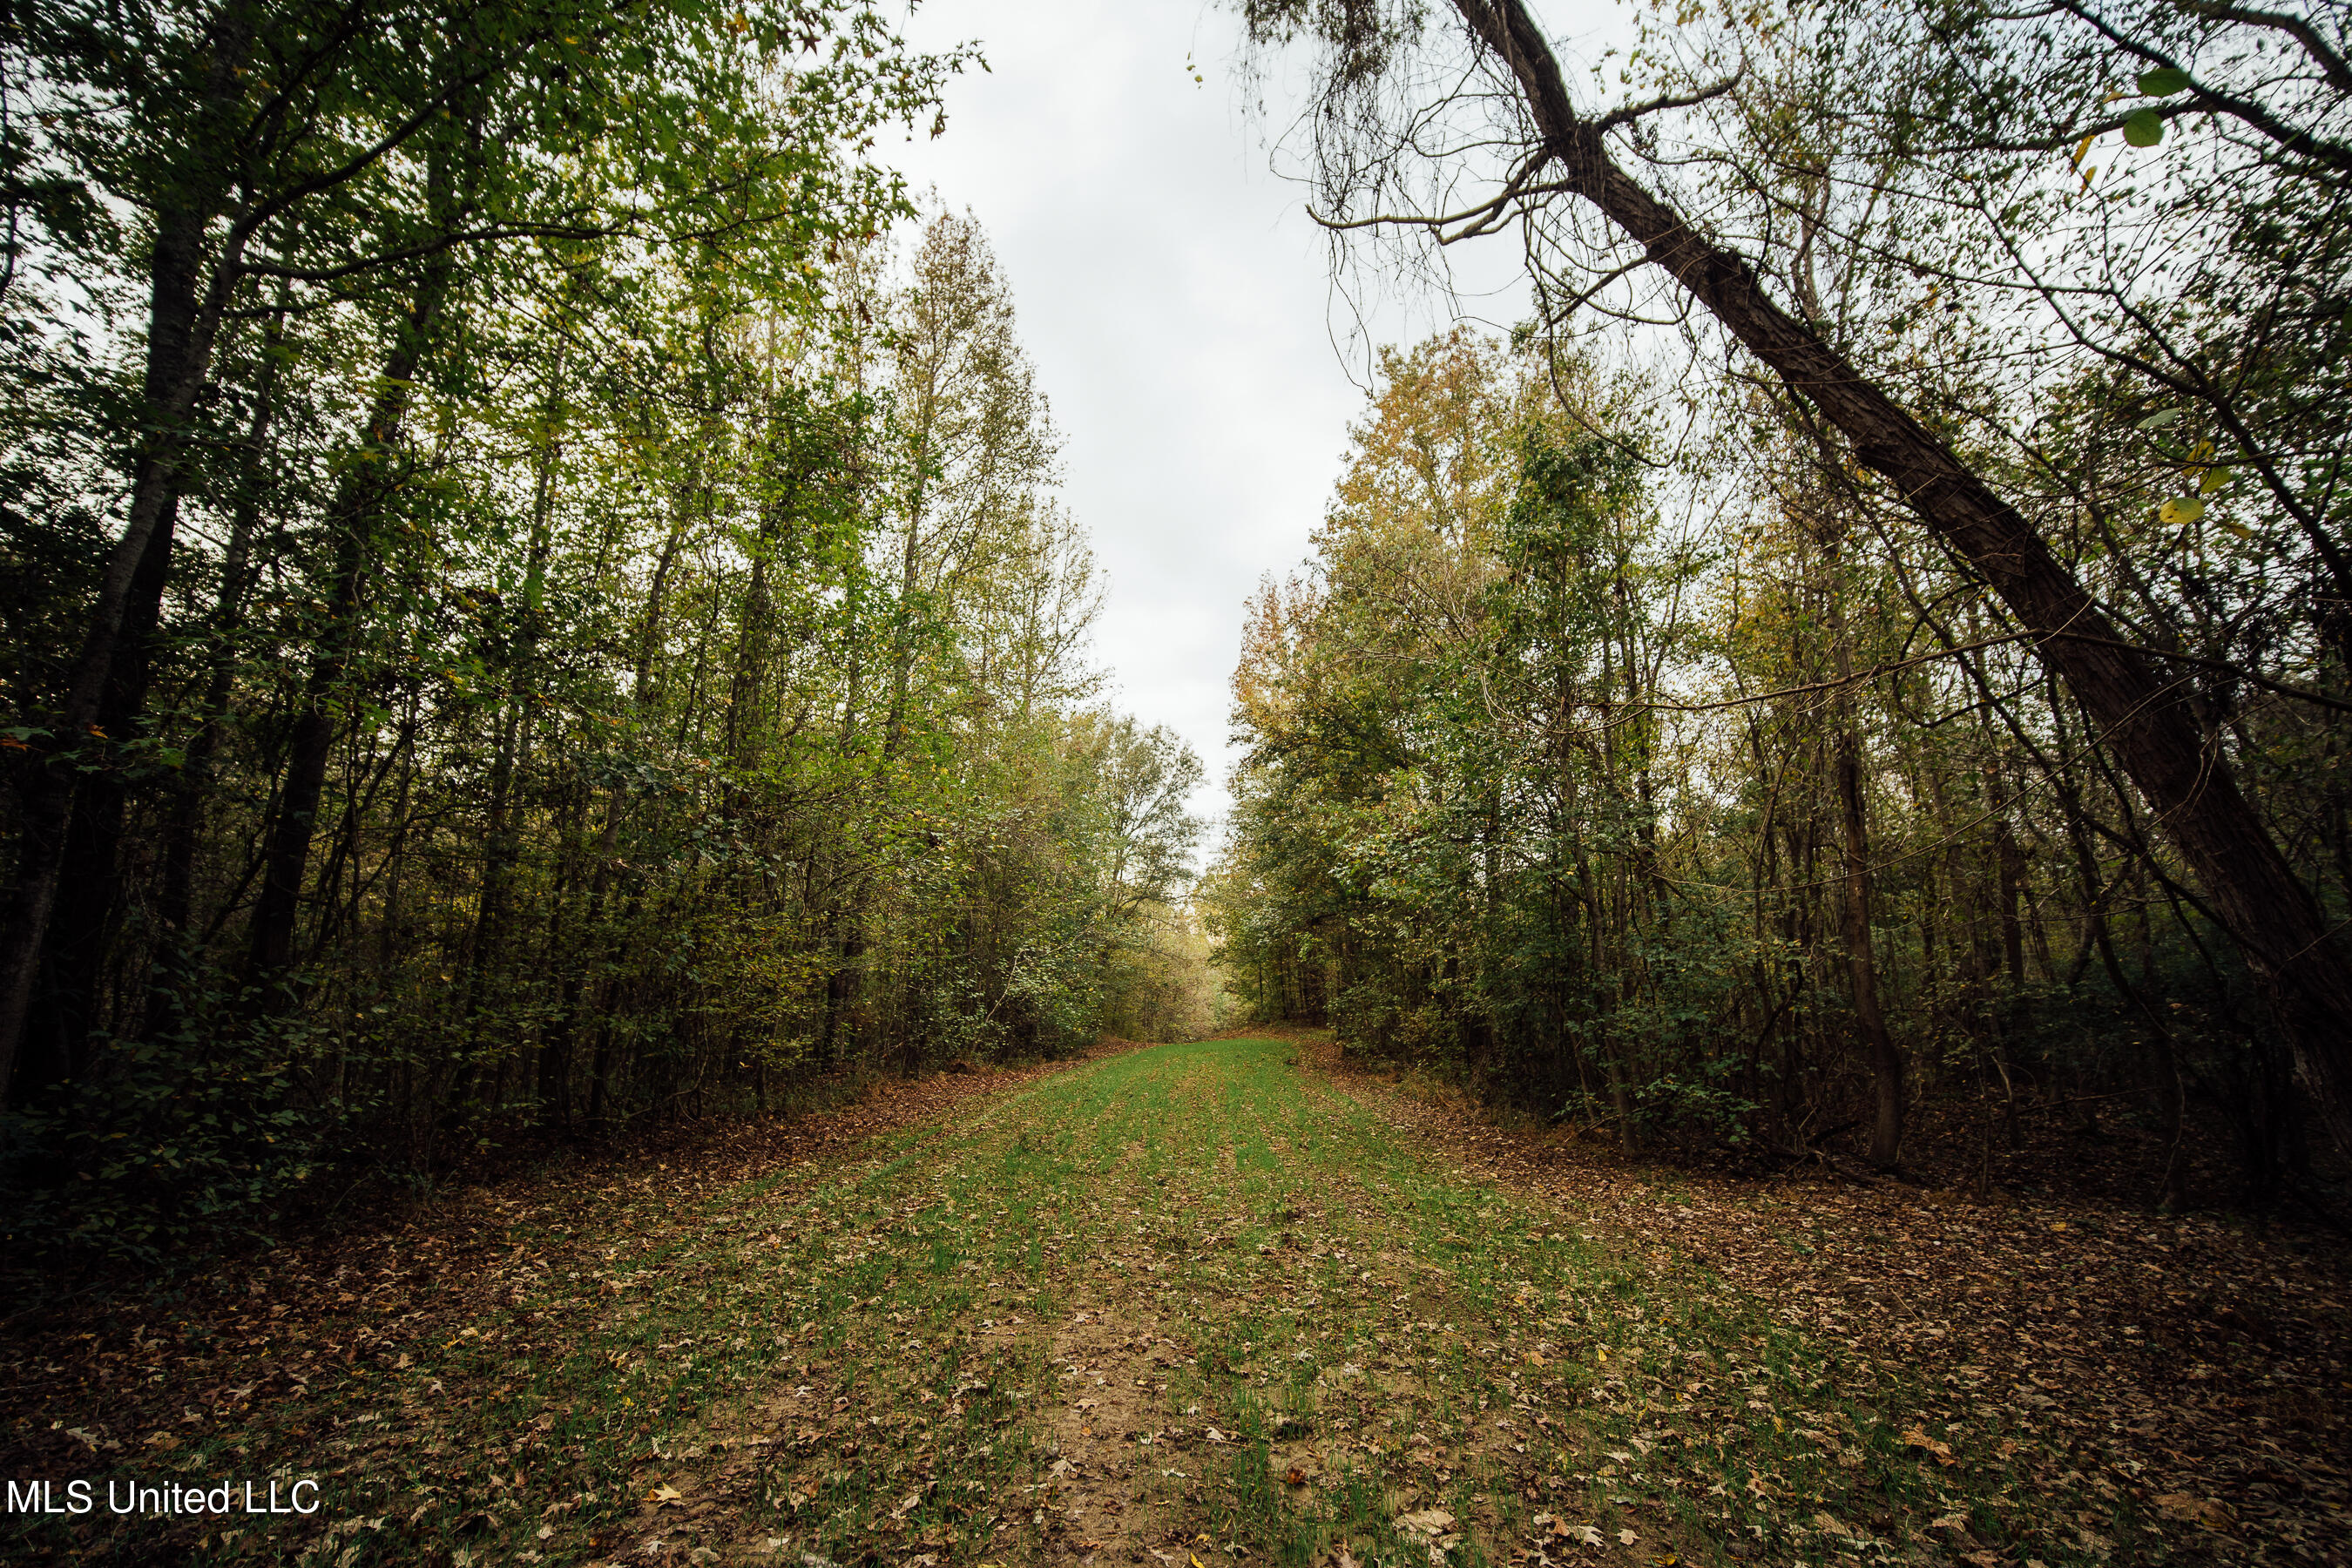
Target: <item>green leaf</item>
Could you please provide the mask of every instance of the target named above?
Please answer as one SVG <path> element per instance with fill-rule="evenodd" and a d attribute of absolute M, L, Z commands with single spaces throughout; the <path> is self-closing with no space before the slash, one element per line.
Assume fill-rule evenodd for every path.
<path fill-rule="evenodd" d="M 2126 121 L 2123 128 L 2125 139 L 2130 145 L 2142 148 L 2152 147 L 2159 143 L 2163 134 L 2163 119 L 2156 109 L 2143 108 L 2131 114 Z"/>
<path fill-rule="evenodd" d="M 2139 75 L 2137 85 L 2141 94 L 2151 97 L 2168 97 L 2186 90 L 2192 85 L 2189 73 L 2176 68 L 2162 68 Z"/>
<path fill-rule="evenodd" d="M 2142 430 L 2151 430 L 2168 426 L 2181 417 L 2181 411 L 2176 408 L 2160 411 L 2137 422 L 2136 428 Z"/>

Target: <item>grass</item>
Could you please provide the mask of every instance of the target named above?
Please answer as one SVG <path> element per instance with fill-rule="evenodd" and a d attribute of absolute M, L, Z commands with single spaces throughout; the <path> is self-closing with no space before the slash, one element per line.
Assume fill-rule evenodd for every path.
<path fill-rule="evenodd" d="M 841 1169 L 794 1168 L 676 1213 L 648 1205 L 614 1215 L 601 1278 L 539 1278 L 478 1322 L 305 1381 L 299 1397 L 257 1400 L 172 1448 L 93 1458 L 93 1472 L 158 1478 L 320 1477 L 327 1506 L 316 1516 L 242 1521 L 40 1520 L 19 1539 L 26 1554 L 325 1564 L 751 1561 L 971 1564 L 1056 1561 L 1493 1565 L 1509 1562 L 1913 1562 L 1917 1542 L 1975 1563 L 2090 1563 L 2131 1546 L 2134 1523 L 2084 1489 L 2022 1488 L 2032 1434 L 2007 1432 L 1996 1409 L 1965 1434 L 1973 1462 L 1942 1463 L 1903 1413 L 1921 1405 L 1886 1368 L 1857 1369 L 1671 1259 L 1655 1258 L 1567 1214 L 1447 1176 L 1359 1101 L 1299 1071 L 1285 1044 L 1234 1040 L 1160 1047 L 1099 1061 L 940 1127 L 885 1138 Z M 555 1239 L 518 1223 L 503 1239 L 521 1259 Z"/>

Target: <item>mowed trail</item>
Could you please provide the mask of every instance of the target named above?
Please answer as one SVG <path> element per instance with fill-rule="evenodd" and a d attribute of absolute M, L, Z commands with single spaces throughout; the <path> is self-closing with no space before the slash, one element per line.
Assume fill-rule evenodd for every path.
<path fill-rule="evenodd" d="M 929 1142 L 848 1177 L 771 1198 L 754 1190 L 664 1265 L 691 1286 L 688 1316 L 651 1304 L 620 1310 L 603 1329 L 621 1373 L 604 1397 L 661 1411 L 684 1347 L 723 1360 L 708 1398 L 633 1468 L 634 1515 L 543 1548 L 573 1560 L 908 1563 L 1555 1563 L 1977 1560 L 2102 1561 L 2116 1541 L 2074 1526 L 2074 1493 L 2021 1497 L 2026 1444 L 1979 1421 L 1968 1444 L 1986 1463 L 1953 1465 L 1939 1436 L 1903 1420 L 1904 1390 L 1879 1378 L 1866 1401 L 1841 1394 L 1836 1364 L 1796 1334 L 1580 1231 L 1559 1207 L 1447 1179 L 1369 1107 L 1299 1068 L 1293 1047 L 1263 1039 L 1158 1047 L 1102 1061 L 994 1103 Z"/>
<path fill-rule="evenodd" d="M 1549 1194 L 1464 1170 L 1393 1099 L 1303 1062 L 1291 1044 L 1238 1039 L 1130 1049 L 1024 1079 L 902 1086 L 863 1112 L 782 1126 L 718 1162 L 593 1166 L 457 1198 L 390 1235 L 317 1243 L 261 1276 L 243 1264 L 100 1332 L 55 1333 L 29 1353 L 48 1380 L 5 1426 L 34 1475 L 196 1481 L 314 1479 L 321 1509 L 303 1517 L 20 1516 L 0 1521 L 0 1561 L 407 1565 L 784 1563 L 799 1568 L 1447 1566 L 1966 1562 L 1977 1568 L 2189 1559 L 2203 1542 L 2232 1562 L 2315 1560 L 2252 1551 L 2222 1504 L 2136 1493 L 2025 1412 L 1948 1396 L 1985 1372 L 1812 1329 L 1656 1237 L 1712 1214 L 1705 1256 L 1724 1258 L 1732 1225 L 1770 1251 L 1790 1209 L 1704 1200 L 1671 1172 L 1630 1185 L 1553 1170 Z"/>

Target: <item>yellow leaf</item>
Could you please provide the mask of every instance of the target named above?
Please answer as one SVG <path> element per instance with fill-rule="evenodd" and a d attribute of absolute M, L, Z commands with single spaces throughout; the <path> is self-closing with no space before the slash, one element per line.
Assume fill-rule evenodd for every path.
<path fill-rule="evenodd" d="M 2184 526 L 2196 523 L 2203 515 L 2206 509 L 2203 500 L 2191 497 L 2178 499 L 2165 502 L 2159 510 L 2159 520 L 2165 526 Z"/>

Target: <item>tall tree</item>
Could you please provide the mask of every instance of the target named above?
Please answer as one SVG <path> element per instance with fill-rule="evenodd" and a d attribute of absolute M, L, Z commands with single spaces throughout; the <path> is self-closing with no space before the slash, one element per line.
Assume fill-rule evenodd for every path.
<path fill-rule="evenodd" d="M 1340 226 L 1413 226 L 1448 241 L 1524 220 L 1532 249 L 1581 267 L 1593 282 L 1549 300 L 1557 323 L 1627 268 L 1580 247 L 1563 197 L 1590 205 L 1639 261 L 1657 268 L 1837 433 L 1857 463 L 1881 478 L 1954 554 L 1984 577 L 2074 696 L 2198 877 L 2210 903 L 2263 980 L 2271 1010 L 2337 1141 L 2352 1146 L 2352 973 L 2317 902 L 2198 722 L 2187 693 L 2116 626 L 2025 516 L 1880 383 L 1861 372 L 1812 320 L 1774 300 L 1754 264 L 1625 171 L 1612 150 L 1612 137 L 1642 138 L 1654 119 L 1732 90 L 1732 79 L 1596 115 L 1579 112 L 1547 36 L 1521 0 L 1455 0 L 1450 45 L 1480 82 L 1442 104 L 1424 95 L 1458 76 L 1423 68 L 1431 32 L 1421 7 L 1366 0 L 1321 6 L 1292 0 L 1242 0 L 1251 37 L 1270 47 L 1305 36 L 1320 45 L 1320 106 L 1312 117 L 1330 221 Z M 1384 210 L 1421 173 L 1400 168 L 1425 141 L 1412 129 L 1450 111 L 1496 117 L 1485 132 L 1511 151 L 1495 187 L 1475 199 L 1400 218 Z M 1449 193 L 1475 172 L 1442 169 L 1435 183 Z"/>

